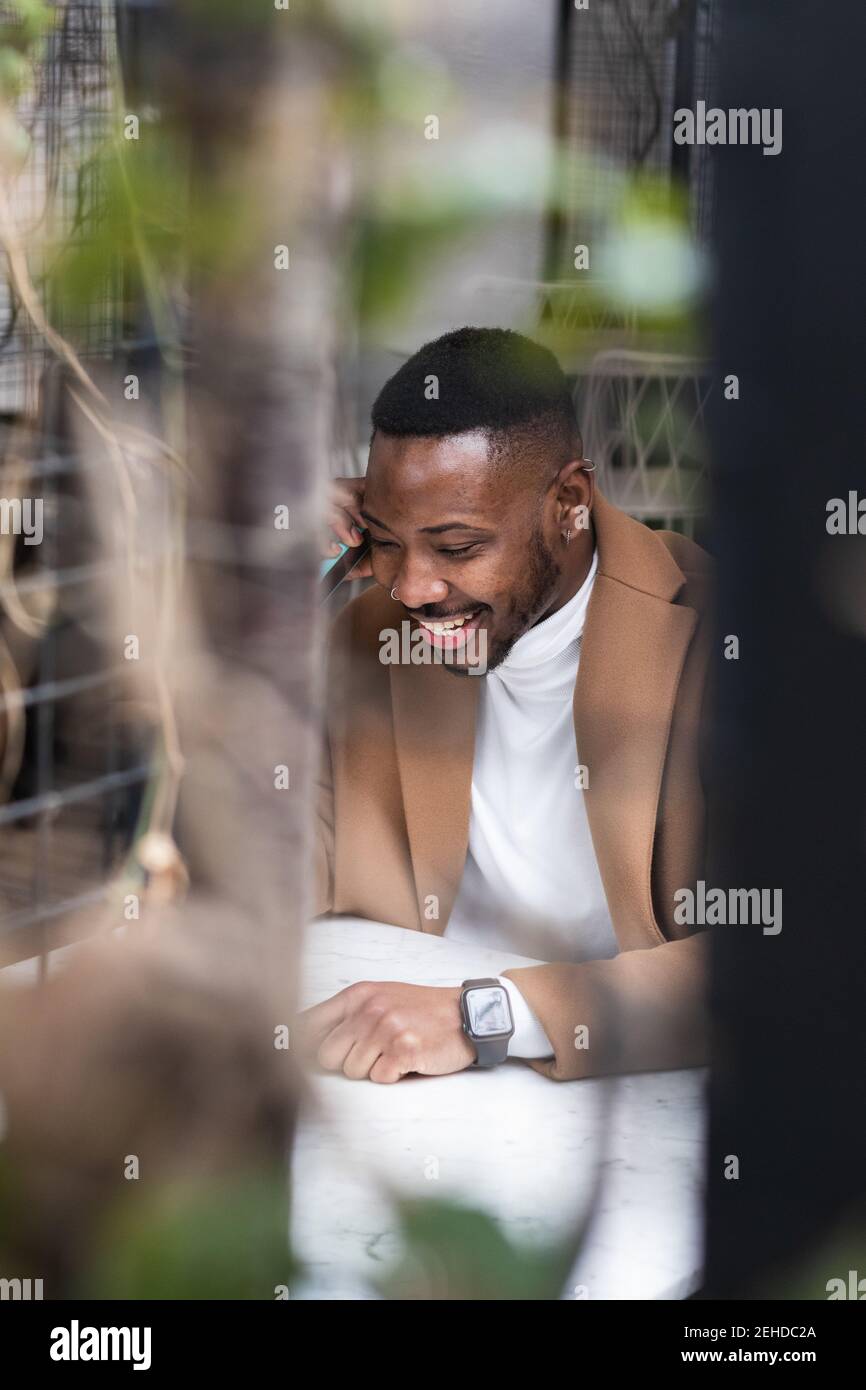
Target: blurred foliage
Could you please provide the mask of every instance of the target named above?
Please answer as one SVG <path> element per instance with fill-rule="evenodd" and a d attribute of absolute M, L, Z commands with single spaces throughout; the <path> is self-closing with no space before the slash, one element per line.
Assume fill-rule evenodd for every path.
<path fill-rule="evenodd" d="M 0 19 L 0 163 L 8 168 L 20 168 L 30 151 L 30 138 L 13 113 L 14 107 L 31 80 L 34 64 L 41 56 L 44 39 L 56 23 L 57 13 L 48 0 L 9 0 L 3 6 L 3 13 Z"/>
<path fill-rule="evenodd" d="M 122 1202 L 105 1224 L 78 1296 L 90 1299 L 258 1300 L 274 1298 L 277 1286 L 290 1285 L 303 1269 L 288 1251 L 289 1204 L 285 1171 L 280 1170 L 221 1179 L 197 1177 L 194 1182 L 156 1187 L 155 1192 L 137 1191 Z"/>
<path fill-rule="evenodd" d="M 838 1285 L 827 1286 L 832 1280 L 841 1281 L 844 1287 L 843 1298 L 852 1297 L 850 1273 L 854 1273 L 854 1284 L 866 1279 L 866 1209 L 860 1206 L 846 1214 L 835 1230 L 822 1241 L 813 1245 L 806 1255 L 791 1259 L 786 1266 L 764 1281 L 750 1296 L 768 1300 L 830 1300 L 832 1291 L 839 1297 Z M 854 1296 L 866 1302 L 866 1286 L 863 1292 L 855 1291 Z"/>
<path fill-rule="evenodd" d="M 77 238 L 63 247 L 51 266 L 50 294 L 62 318 L 69 323 L 83 322 L 87 307 L 99 302 L 105 291 L 106 273 L 113 272 L 123 289 L 128 316 L 132 314 L 151 266 L 158 269 L 158 278 L 144 285 L 150 299 L 157 294 L 165 312 L 171 301 L 171 279 L 184 269 L 189 217 L 188 161 L 183 141 L 163 130 L 141 159 L 130 160 L 110 145 L 97 154 L 90 175 L 100 190 L 100 209 L 93 235 Z M 210 236 L 219 236 L 220 227 L 209 223 Z"/>
<path fill-rule="evenodd" d="M 399 1300 L 557 1300 L 575 1258 L 579 1237 L 555 1247 L 524 1247 L 509 1240 L 493 1218 L 482 1211 L 447 1199 L 403 1200 L 396 1204 L 405 1251 L 397 1265 L 376 1283 L 382 1297 Z"/>
<path fill-rule="evenodd" d="M 607 285 L 611 303 L 615 307 L 631 307 L 647 330 L 687 328 L 691 309 L 705 288 L 706 272 L 702 256 L 691 235 L 688 219 L 688 201 L 685 189 L 653 176 L 642 175 L 627 183 L 599 255 L 599 270 Z"/>
<path fill-rule="evenodd" d="M 24 55 L 56 22 L 56 13 L 54 7 L 46 0 L 6 0 L 3 6 L 3 15 L 0 19 L 0 44 L 6 50 Z"/>

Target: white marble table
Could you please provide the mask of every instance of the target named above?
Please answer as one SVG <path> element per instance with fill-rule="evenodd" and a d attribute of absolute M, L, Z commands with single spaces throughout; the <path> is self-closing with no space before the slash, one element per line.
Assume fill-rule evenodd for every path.
<path fill-rule="evenodd" d="M 311 1075 L 311 1100 L 301 1117 L 293 1163 L 293 1243 L 309 1274 L 291 1293 L 296 1298 L 359 1299 L 374 1297 L 369 1284 L 400 1253 L 388 1188 L 409 1196 L 451 1197 L 488 1211 L 515 1242 L 558 1241 L 586 1209 L 600 1167 L 602 1182 L 588 1236 L 562 1293 L 563 1299 L 679 1299 L 700 1285 L 705 1070 L 637 1074 L 619 1078 L 555 1083 L 514 1058 L 498 1068 L 439 1077 L 409 1077 L 389 1087 L 320 1071 Z M 449 984 L 535 961 L 359 919 L 315 921 L 307 931 L 301 1005 L 308 1006 L 361 979 L 393 979 L 426 984 Z"/>

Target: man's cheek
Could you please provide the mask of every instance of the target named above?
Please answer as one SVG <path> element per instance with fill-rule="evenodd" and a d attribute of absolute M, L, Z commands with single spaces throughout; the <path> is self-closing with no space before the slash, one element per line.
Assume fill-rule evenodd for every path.
<path fill-rule="evenodd" d="M 381 553 L 377 554 L 374 548 L 370 553 L 370 560 L 373 579 L 382 586 L 390 590 L 392 586 L 391 576 L 394 567 Z"/>
<path fill-rule="evenodd" d="M 467 575 L 463 589 L 470 601 L 483 606 L 484 610 L 481 615 L 482 622 L 489 627 L 494 624 L 508 606 L 510 583 L 513 579 L 503 575 L 498 564 L 496 569 L 485 572 L 479 569 L 471 575 Z M 519 568 L 520 561 L 515 564 Z"/>

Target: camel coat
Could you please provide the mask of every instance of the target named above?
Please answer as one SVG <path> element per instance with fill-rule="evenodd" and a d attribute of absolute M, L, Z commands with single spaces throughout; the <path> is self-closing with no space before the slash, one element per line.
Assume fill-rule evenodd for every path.
<path fill-rule="evenodd" d="M 675 893 L 704 877 L 706 818 L 700 764 L 700 741 L 708 659 L 710 561 L 696 544 L 677 534 L 649 530 L 597 495 L 593 515 L 600 561 L 588 609 L 573 703 L 578 761 L 587 767 L 586 814 L 620 952 L 612 959 L 579 963 L 563 961 L 499 971 L 516 983 L 548 1033 L 556 1057 L 527 1063 L 554 1080 L 700 1065 L 707 1061 L 705 986 L 707 933 L 674 923 Z M 329 655 L 328 704 L 316 831 L 316 913 L 349 914 L 442 935 L 462 877 L 467 848 L 476 708 L 482 677 L 458 677 L 440 665 L 381 664 L 380 633 L 405 621 L 403 607 L 376 585 L 348 605 L 334 623 Z"/>

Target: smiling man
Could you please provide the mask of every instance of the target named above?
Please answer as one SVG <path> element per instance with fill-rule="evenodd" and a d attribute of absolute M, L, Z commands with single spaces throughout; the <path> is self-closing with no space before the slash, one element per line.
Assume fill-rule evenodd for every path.
<path fill-rule="evenodd" d="M 594 488 L 593 465 L 585 459 L 567 383 L 553 355 L 519 335 L 495 329 L 462 329 L 425 346 L 387 382 L 374 405 L 367 478 L 337 485 L 334 530 L 351 545 L 369 528 L 374 586 L 345 608 L 332 631 L 323 771 L 317 819 L 317 911 L 361 916 L 547 962 L 448 987 L 362 980 L 305 1013 L 307 1043 L 323 1067 L 386 1084 L 410 1073 L 441 1074 L 518 1057 L 555 1080 L 705 1063 L 705 936 L 674 921 L 675 893 L 703 877 L 704 803 L 699 762 L 699 735 L 706 680 L 709 561 L 694 543 L 679 535 L 651 531 L 612 507 Z M 430 660 L 387 660 L 383 636 L 406 622 L 427 646 Z"/>

